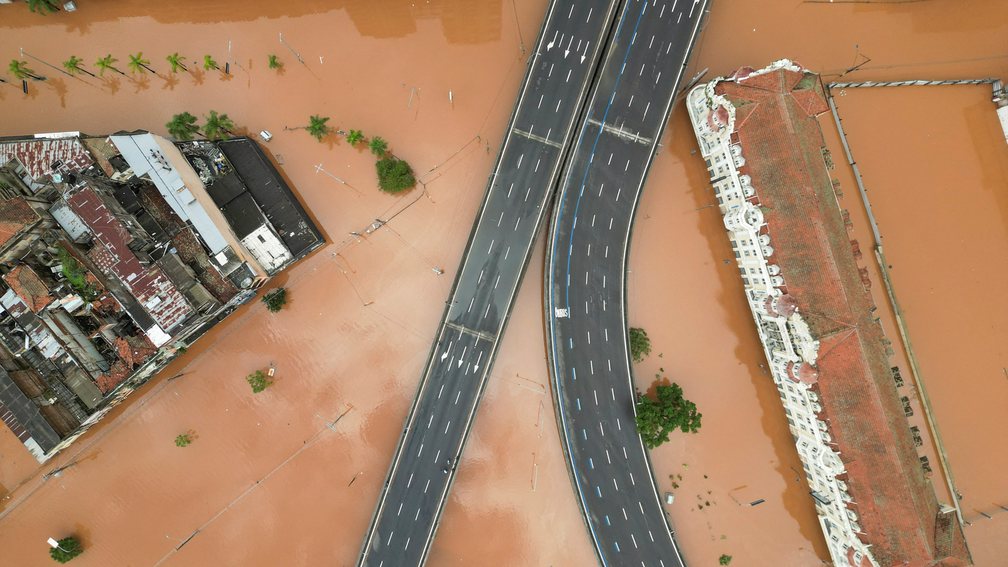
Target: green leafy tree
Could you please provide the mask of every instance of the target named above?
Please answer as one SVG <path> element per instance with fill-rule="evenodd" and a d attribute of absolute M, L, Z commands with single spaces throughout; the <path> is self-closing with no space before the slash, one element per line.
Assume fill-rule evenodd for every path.
<path fill-rule="evenodd" d="M 199 133 L 200 129 L 196 123 L 198 119 L 187 111 L 174 115 L 171 121 L 165 125 L 170 135 L 177 140 L 182 141 L 187 141 L 195 139 L 193 135 Z"/>
<path fill-rule="evenodd" d="M 668 386 L 659 384 L 656 388 L 656 400 L 639 393 L 636 405 L 636 415 L 635 419 L 638 432 L 649 449 L 653 449 L 669 440 L 669 434 L 677 428 L 687 433 L 696 433 L 700 427 L 702 414 L 698 413 L 695 403 L 684 399 L 681 387 L 674 383 Z"/>
<path fill-rule="evenodd" d="M 50 548 L 50 557 L 59 563 L 64 564 L 83 553 L 83 549 L 78 541 L 73 537 L 66 537 L 57 541 L 57 547 Z"/>
<path fill-rule="evenodd" d="M 263 391 L 268 387 L 274 383 L 269 378 L 269 377 L 260 370 L 256 370 L 254 373 L 247 376 L 246 380 L 251 386 L 253 393 L 259 393 Z"/>
<path fill-rule="evenodd" d="M 629 328 L 629 334 L 630 346 L 632 359 L 635 363 L 639 363 L 643 361 L 644 357 L 649 355 L 651 351 L 651 344 L 646 332 L 641 328 Z"/>
<path fill-rule="evenodd" d="M 98 291 L 92 284 L 87 281 L 87 271 L 81 263 L 63 247 L 60 247 L 57 253 L 57 257 L 62 267 L 61 272 L 72 289 L 86 301 L 94 301 L 99 295 Z"/>
<path fill-rule="evenodd" d="M 33 73 L 35 72 L 28 68 L 26 62 L 15 59 L 12 59 L 9 65 L 7 73 L 12 74 L 19 80 L 23 80 L 26 78 L 39 79 L 43 78 Z"/>
<path fill-rule="evenodd" d="M 94 77 L 94 75 L 79 65 L 84 61 L 71 54 L 70 58 L 62 63 L 67 72 L 75 76 L 77 73 L 82 72 L 91 76 Z"/>
<path fill-rule="evenodd" d="M 210 55 L 205 55 L 204 60 L 203 67 L 206 71 L 219 69 L 217 62 L 212 59 Z"/>
<path fill-rule="evenodd" d="M 180 67 L 183 71 L 188 71 L 183 62 L 186 58 L 183 56 L 179 56 L 178 52 L 175 53 L 166 57 L 166 61 L 171 65 L 171 72 L 176 74 Z"/>
<path fill-rule="evenodd" d="M 277 55 L 269 55 L 269 69 L 277 69 L 281 68 L 283 64 L 278 61 Z"/>
<path fill-rule="evenodd" d="M 185 447 L 193 441 L 191 435 L 187 433 L 188 434 L 181 434 L 177 436 L 175 440 L 175 444 L 179 447 Z"/>
<path fill-rule="evenodd" d="M 388 150 L 388 143 L 384 139 L 379 136 L 375 136 L 367 143 L 372 153 L 380 159 L 385 157 Z"/>
<path fill-rule="evenodd" d="M 363 134 L 362 134 L 361 130 L 355 130 L 351 129 L 349 134 L 347 136 L 347 140 L 353 147 L 358 142 L 363 140 L 364 138 Z"/>
<path fill-rule="evenodd" d="M 273 313 L 279 312 L 287 302 L 287 289 L 280 287 L 273 291 L 264 295 L 261 300 L 267 307 L 270 312 Z"/>
<path fill-rule="evenodd" d="M 136 73 L 143 74 L 149 71 L 153 73 L 154 71 L 149 67 L 150 61 L 142 58 L 143 52 L 139 52 L 135 55 L 129 55 L 130 59 L 128 66 L 132 73 Z"/>
<path fill-rule="evenodd" d="M 43 15 L 47 15 L 47 13 L 55 13 L 59 11 L 59 9 L 53 0 L 28 0 L 29 8 L 31 12 Z"/>
<path fill-rule="evenodd" d="M 307 130 L 310 135 L 314 137 L 321 143 L 324 137 L 328 135 L 331 130 L 326 124 L 330 119 L 329 117 L 322 117 L 319 115 L 310 116 L 310 123 L 307 127 Z"/>
<path fill-rule="evenodd" d="M 233 131 L 236 127 L 226 114 L 222 114 L 218 115 L 217 111 L 211 110 L 209 116 L 204 116 L 206 122 L 203 127 L 204 135 L 209 139 L 213 140 L 217 138 L 228 139 L 228 135 L 233 135 Z"/>
<path fill-rule="evenodd" d="M 405 161 L 392 157 L 385 157 L 377 162 L 376 169 L 379 182 L 379 188 L 384 192 L 394 195 L 401 193 L 415 186 L 416 182 L 412 169 Z"/>
<path fill-rule="evenodd" d="M 733 557 L 726 554 L 722 554 L 719 559 L 719 565 L 723 565 L 724 566 L 729 565 Z"/>
<path fill-rule="evenodd" d="M 95 64 L 93 64 L 99 68 L 99 75 L 103 76 L 105 70 L 112 70 L 120 74 L 124 75 L 126 74 L 116 68 L 113 64 L 119 60 L 114 58 L 110 54 L 103 58 L 98 58 Z"/>

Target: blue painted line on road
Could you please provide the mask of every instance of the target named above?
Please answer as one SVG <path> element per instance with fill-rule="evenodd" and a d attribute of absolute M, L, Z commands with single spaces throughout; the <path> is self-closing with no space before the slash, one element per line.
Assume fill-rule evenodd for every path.
<path fill-rule="evenodd" d="M 581 497 L 583 505 L 587 506 L 583 496 L 583 491 L 578 473 L 578 469 L 576 461 L 573 457 L 573 452 L 569 436 L 565 436 L 565 442 L 567 446 L 567 450 L 571 457 L 571 465 L 574 471 L 573 477 L 577 486 L 578 493 Z M 587 521 L 588 525 L 596 544 L 603 567 L 608 567 L 608 563 L 600 545 L 598 536 L 591 521 Z M 561 421 L 566 431 L 567 426 L 566 414 L 563 401 L 559 404 Z M 620 23 L 617 30 L 617 38 L 622 30 L 623 18 L 628 8 L 628 4 L 624 6 L 624 12 L 620 19 Z M 553 320 L 554 330 L 556 327 L 556 320 L 555 303 L 552 303 L 550 316 Z M 553 341 L 552 349 L 553 349 L 554 360 L 558 360 L 556 354 L 556 341 Z M 553 257 L 556 257 L 557 238 L 554 243 Z M 559 212 L 562 216 L 564 206 L 562 198 Z M 559 391 L 562 388 L 559 379 L 556 384 Z M 567 282 L 569 287 L 569 264 L 568 266 Z M 587 509 L 585 509 L 585 513 L 589 518 Z M 581 137 L 583 138 L 584 132 L 582 131 Z M 567 183 L 571 177 L 568 176 Z"/>
<path fill-rule="evenodd" d="M 593 157 L 599 140 L 604 129 L 605 122 L 611 107 L 617 89 L 623 73 L 622 67 L 614 85 L 610 100 L 607 106 L 599 127 L 599 131 L 593 144 L 591 155 Z M 586 167 L 574 213 L 575 226 L 580 203 L 586 182 L 591 163 L 591 159 L 588 167 Z M 641 11 L 637 19 L 634 30 L 634 38 L 646 6 L 646 0 L 645 0 Z M 565 292 L 566 305 L 569 313 L 569 282 Z M 624 67 L 632 46 L 632 41 L 631 45 L 627 47 L 623 62 Z M 569 253 L 567 264 L 567 273 L 569 277 L 570 267 L 571 256 Z M 618 38 L 623 24 L 622 18 L 620 24 L 616 37 Z M 574 228 L 572 228 L 570 239 L 571 247 L 574 234 Z M 585 129 L 582 129 L 581 138 L 579 138 L 578 147 L 584 135 Z M 563 203 L 561 203 L 561 216 L 563 209 Z M 590 117 L 585 121 L 590 120 Z"/>

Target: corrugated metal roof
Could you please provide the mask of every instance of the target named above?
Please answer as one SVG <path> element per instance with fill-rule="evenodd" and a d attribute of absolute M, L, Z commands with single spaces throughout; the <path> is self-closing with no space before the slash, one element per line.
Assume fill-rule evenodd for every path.
<path fill-rule="evenodd" d="M 0 165 L 4 165 L 12 159 L 17 159 L 25 168 L 32 179 L 37 180 L 49 177 L 53 172 L 52 167 L 57 161 L 61 162 L 71 169 L 76 170 L 85 170 L 94 163 L 92 156 L 78 138 L 63 138 L 61 139 L 39 139 L 0 143 Z"/>
<path fill-rule="evenodd" d="M 159 145 L 156 137 L 149 134 L 142 134 L 110 137 L 138 178 L 146 174 L 153 182 L 172 209 L 182 220 L 191 222 L 213 255 L 228 246 L 223 235 L 200 204 L 187 189 L 184 182 L 175 166 L 175 161 L 169 160 L 163 148 Z M 178 154 L 177 159 L 180 167 L 191 168 L 178 151 L 171 145 L 171 150 Z M 201 191 L 203 187 L 193 187 L 192 191 Z"/>
<path fill-rule="evenodd" d="M 61 199 L 53 204 L 49 209 L 50 214 L 54 217 L 63 229 L 70 235 L 72 240 L 76 241 L 83 236 L 90 232 L 86 225 L 73 211 L 66 202 Z"/>
<path fill-rule="evenodd" d="M 93 190 L 85 187 L 67 199 L 68 203 L 79 217 L 90 227 L 96 238 L 109 254 L 101 264 L 102 270 L 115 275 L 162 329 L 169 332 L 193 311 L 170 279 L 157 266 L 145 267 L 128 246 L 131 236 L 119 220 L 111 213 Z"/>

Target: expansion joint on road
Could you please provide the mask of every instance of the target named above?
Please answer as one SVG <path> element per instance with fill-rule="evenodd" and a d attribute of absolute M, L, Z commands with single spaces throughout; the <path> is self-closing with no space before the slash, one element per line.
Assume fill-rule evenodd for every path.
<path fill-rule="evenodd" d="M 638 143 L 646 146 L 653 144 L 654 141 L 650 138 L 640 136 L 639 134 L 633 133 L 622 128 L 617 128 L 606 123 L 602 128 L 603 131 L 614 135 L 625 140 Z M 598 127 L 603 124 L 596 119 L 589 119 L 588 123 Z"/>
<path fill-rule="evenodd" d="M 452 329 L 478 337 L 482 339 L 490 341 L 491 343 L 496 340 L 496 336 L 483 332 L 476 331 L 454 323 L 446 323 L 447 327 Z"/>
<path fill-rule="evenodd" d="M 560 142 L 546 139 L 546 138 L 536 135 L 534 135 L 529 132 L 523 131 L 515 127 L 513 130 L 514 133 L 525 137 L 531 140 L 537 141 L 554 147 L 562 149 L 562 145 Z"/>

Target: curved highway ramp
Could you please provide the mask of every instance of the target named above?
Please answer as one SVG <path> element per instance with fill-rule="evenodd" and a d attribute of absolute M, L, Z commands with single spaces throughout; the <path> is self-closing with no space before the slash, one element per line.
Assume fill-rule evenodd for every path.
<path fill-rule="evenodd" d="M 410 410 L 358 560 L 358 567 L 404 567 L 424 565 L 455 474 L 456 466 L 469 433 L 524 272 L 562 170 L 567 151 L 576 132 L 589 91 L 618 10 L 618 0 L 553 0 L 549 5 L 506 134 L 466 248 L 416 396 Z"/>
<path fill-rule="evenodd" d="M 572 154 L 552 220 L 546 260 L 545 303 L 551 377 L 563 445 L 574 487 L 601 566 L 672 567 L 683 563 L 657 491 L 648 456 L 634 426 L 634 388 L 627 341 L 625 281 L 631 231 L 639 199 L 694 44 L 708 0 L 629 0 L 624 4 Z"/>

